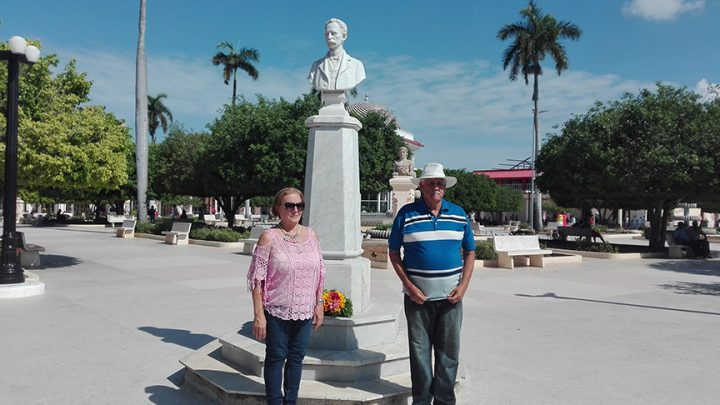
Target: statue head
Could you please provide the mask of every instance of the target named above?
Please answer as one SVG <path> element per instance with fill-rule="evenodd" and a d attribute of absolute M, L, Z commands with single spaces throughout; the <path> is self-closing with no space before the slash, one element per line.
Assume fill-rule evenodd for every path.
<path fill-rule="evenodd" d="M 398 157 L 399 155 L 400 160 L 405 160 L 407 159 L 408 151 L 406 147 L 403 146 L 399 148 Z"/>
<path fill-rule="evenodd" d="M 330 50 L 334 50 L 341 47 L 347 37 L 347 25 L 343 21 L 336 18 L 332 18 L 325 23 L 325 27 L 324 34 L 327 45 Z"/>

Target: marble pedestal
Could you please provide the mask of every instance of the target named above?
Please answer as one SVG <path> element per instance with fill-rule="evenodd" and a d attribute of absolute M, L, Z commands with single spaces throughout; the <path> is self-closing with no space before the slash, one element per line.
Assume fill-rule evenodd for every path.
<path fill-rule="evenodd" d="M 319 236 L 323 255 L 327 265 L 326 282 L 326 289 L 336 289 L 344 293 L 352 300 L 355 312 L 363 312 L 369 304 L 370 286 L 370 261 L 362 257 L 360 222 L 361 198 L 359 178 L 358 132 L 362 126 L 358 120 L 348 115 L 341 103 L 344 98 L 344 92 L 323 92 L 323 100 L 326 104 L 317 115 L 307 119 L 306 124 L 309 130 L 305 191 L 305 198 L 307 206 L 304 216 L 304 223 L 312 228 Z"/>
<path fill-rule="evenodd" d="M 417 187 L 413 184 L 411 176 L 395 176 L 389 180 L 389 182 L 392 188 L 392 204 L 393 218 L 397 215 L 398 211 L 406 204 L 414 202 L 415 198 L 415 191 Z"/>

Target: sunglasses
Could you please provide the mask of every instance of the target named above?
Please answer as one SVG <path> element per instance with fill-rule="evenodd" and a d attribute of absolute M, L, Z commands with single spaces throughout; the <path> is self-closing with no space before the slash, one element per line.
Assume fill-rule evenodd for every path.
<path fill-rule="evenodd" d="M 289 211 L 291 211 L 296 208 L 299 210 L 297 211 L 303 211 L 305 207 L 305 203 L 303 202 L 299 202 L 301 203 L 284 203 L 284 207 Z"/>

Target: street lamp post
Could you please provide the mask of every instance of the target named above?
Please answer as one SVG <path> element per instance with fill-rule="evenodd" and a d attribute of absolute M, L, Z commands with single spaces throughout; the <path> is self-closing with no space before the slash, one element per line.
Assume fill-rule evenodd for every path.
<path fill-rule="evenodd" d="M 5 160 L 5 169 L 3 203 L 3 233 L 2 246 L 0 252 L 0 284 L 13 284 L 25 282 L 23 270 L 18 263 L 16 225 L 17 171 L 18 116 L 19 76 L 21 63 L 34 64 L 39 58 L 40 52 L 38 48 L 32 45 L 28 46 L 26 41 L 23 37 L 13 36 L 8 43 L 9 50 L 0 50 L 0 60 L 7 61 L 8 76 L 7 81 L 7 109 L 6 114 L 7 122 Z"/>

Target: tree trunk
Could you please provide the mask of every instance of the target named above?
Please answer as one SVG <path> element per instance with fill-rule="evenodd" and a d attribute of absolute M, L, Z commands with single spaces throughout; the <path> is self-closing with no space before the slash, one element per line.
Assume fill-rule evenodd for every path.
<path fill-rule="evenodd" d="M 234 106 L 236 102 L 236 87 L 237 89 L 236 74 L 237 70 L 236 68 L 233 72 L 233 86 L 232 101 L 232 105 Z"/>
<path fill-rule="evenodd" d="M 137 49 L 136 70 L 136 111 L 135 122 L 136 144 L 137 188 L 137 218 L 140 223 L 147 223 L 147 196 L 148 174 L 148 142 L 147 138 L 148 126 L 147 71 L 144 38 L 145 40 L 146 10 L 146 0 L 140 0 L 139 27 L 139 32 Z"/>
<path fill-rule="evenodd" d="M 650 220 L 650 224 L 649 247 L 660 250 L 665 248 L 665 240 L 666 242 L 665 233 L 667 228 L 667 224 L 671 214 L 674 202 L 669 203 L 665 202 L 659 202 L 653 207 L 648 209 L 648 219 Z"/>

